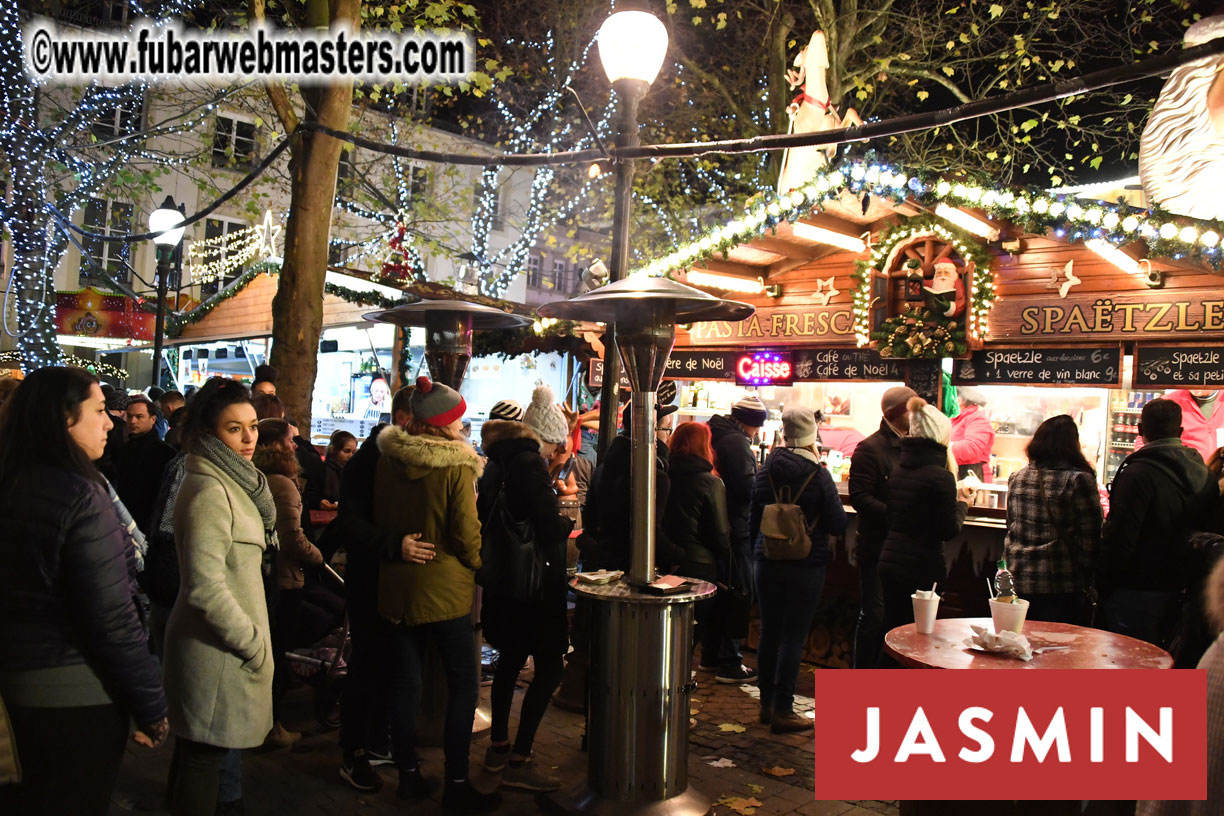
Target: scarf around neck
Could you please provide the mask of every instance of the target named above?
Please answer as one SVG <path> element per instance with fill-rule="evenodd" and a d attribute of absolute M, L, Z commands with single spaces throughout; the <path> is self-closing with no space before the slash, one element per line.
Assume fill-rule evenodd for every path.
<path fill-rule="evenodd" d="M 229 477 L 251 500 L 260 514 L 264 528 L 267 547 L 271 550 L 277 546 L 275 527 L 276 513 L 275 504 L 265 475 L 256 468 L 254 464 L 236 453 L 212 434 L 201 434 L 196 440 L 192 452 L 206 459 Z"/>

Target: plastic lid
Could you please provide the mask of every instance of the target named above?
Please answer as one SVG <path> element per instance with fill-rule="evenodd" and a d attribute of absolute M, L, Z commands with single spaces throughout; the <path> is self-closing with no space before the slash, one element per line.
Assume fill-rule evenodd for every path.
<path fill-rule="evenodd" d="M 997 562 L 997 569 L 1007 569 L 1006 559 L 1002 559 Z"/>

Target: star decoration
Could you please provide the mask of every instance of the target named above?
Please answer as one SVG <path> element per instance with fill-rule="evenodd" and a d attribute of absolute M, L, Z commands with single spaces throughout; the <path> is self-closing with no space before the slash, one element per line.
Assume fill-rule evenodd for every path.
<path fill-rule="evenodd" d="M 1050 273 L 1050 281 L 1047 285 L 1048 288 L 1058 288 L 1060 298 L 1065 299 L 1071 288 L 1080 284 L 1083 281 L 1075 275 L 1073 271 L 1073 266 L 1074 260 L 1069 260 L 1062 270 L 1055 270 Z"/>
<path fill-rule="evenodd" d="M 253 228 L 256 234 L 256 255 L 262 255 L 268 258 L 279 257 L 275 244 L 277 238 L 282 231 L 282 227 L 273 223 L 273 216 L 270 209 L 265 212 L 262 224 L 256 224 Z"/>
<path fill-rule="evenodd" d="M 821 280 L 817 280 L 817 290 L 813 294 L 813 298 L 822 306 L 827 306 L 830 300 L 840 292 L 834 287 L 834 277 Z"/>

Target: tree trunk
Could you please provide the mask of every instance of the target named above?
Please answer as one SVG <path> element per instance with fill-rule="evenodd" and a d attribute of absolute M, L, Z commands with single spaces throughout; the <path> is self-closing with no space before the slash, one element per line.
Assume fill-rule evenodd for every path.
<path fill-rule="evenodd" d="M 312 395 L 317 372 L 317 356 L 322 327 L 324 286 L 338 164 L 343 143 L 325 134 L 301 133 L 292 152 L 290 163 L 291 192 L 289 217 L 285 233 L 283 260 L 277 291 L 273 301 L 273 335 L 270 362 L 278 371 L 277 394 L 285 404 L 286 414 L 297 421 L 304 436 L 309 437 Z M 353 97 L 352 80 L 333 79 L 325 86 L 302 90 L 307 103 L 305 118 L 344 132 L 348 127 Z M 332 21 L 347 21 L 355 31 L 358 24 L 359 0 L 335 0 Z M 319 4 L 323 0 L 311 0 L 310 6 Z"/>

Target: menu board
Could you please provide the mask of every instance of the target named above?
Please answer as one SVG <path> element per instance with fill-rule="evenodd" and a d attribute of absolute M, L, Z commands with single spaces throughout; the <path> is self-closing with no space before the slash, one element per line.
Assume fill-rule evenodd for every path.
<path fill-rule="evenodd" d="M 1115 345 L 1099 347 L 1048 348 L 993 348 L 975 351 L 968 358 L 955 360 L 952 378 L 954 383 L 967 385 L 990 384 L 1021 384 L 1087 386 L 1116 386 L 1121 383 L 1122 357 L 1121 346 Z"/>
<path fill-rule="evenodd" d="M 917 359 L 908 362 L 905 384 L 913 390 L 930 404 L 937 407 L 941 405 L 940 398 L 942 392 L 943 380 L 942 361 L 937 359 Z"/>
<path fill-rule="evenodd" d="M 735 378 L 735 364 L 740 354 L 732 351 L 712 351 L 683 349 L 674 351 L 670 356 L 664 376 L 665 379 L 693 380 L 730 380 Z"/>
<path fill-rule="evenodd" d="M 589 363 L 588 380 L 588 387 L 593 389 L 602 387 L 603 381 L 604 361 L 599 358 L 592 358 Z M 631 386 L 624 369 L 622 365 L 619 372 L 620 376 L 620 387 L 626 390 L 630 390 Z"/>
<path fill-rule="evenodd" d="M 842 348 L 793 348 L 786 349 L 794 366 L 794 381 L 863 381 L 906 382 L 918 371 L 920 379 L 924 377 L 938 383 L 939 360 L 905 360 L 881 357 L 875 350 L 848 347 Z M 688 380 L 735 380 L 737 361 L 748 352 L 682 349 L 674 351 L 669 359 L 665 378 Z M 931 386 L 932 395 L 938 391 L 937 386 Z"/>
<path fill-rule="evenodd" d="M 1133 382 L 1134 390 L 1144 390 L 1154 388 L 1183 388 L 1194 387 L 1211 388 L 1224 387 L 1224 346 L 1147 346 L 1139 345 L 1136 349 Z"/>

